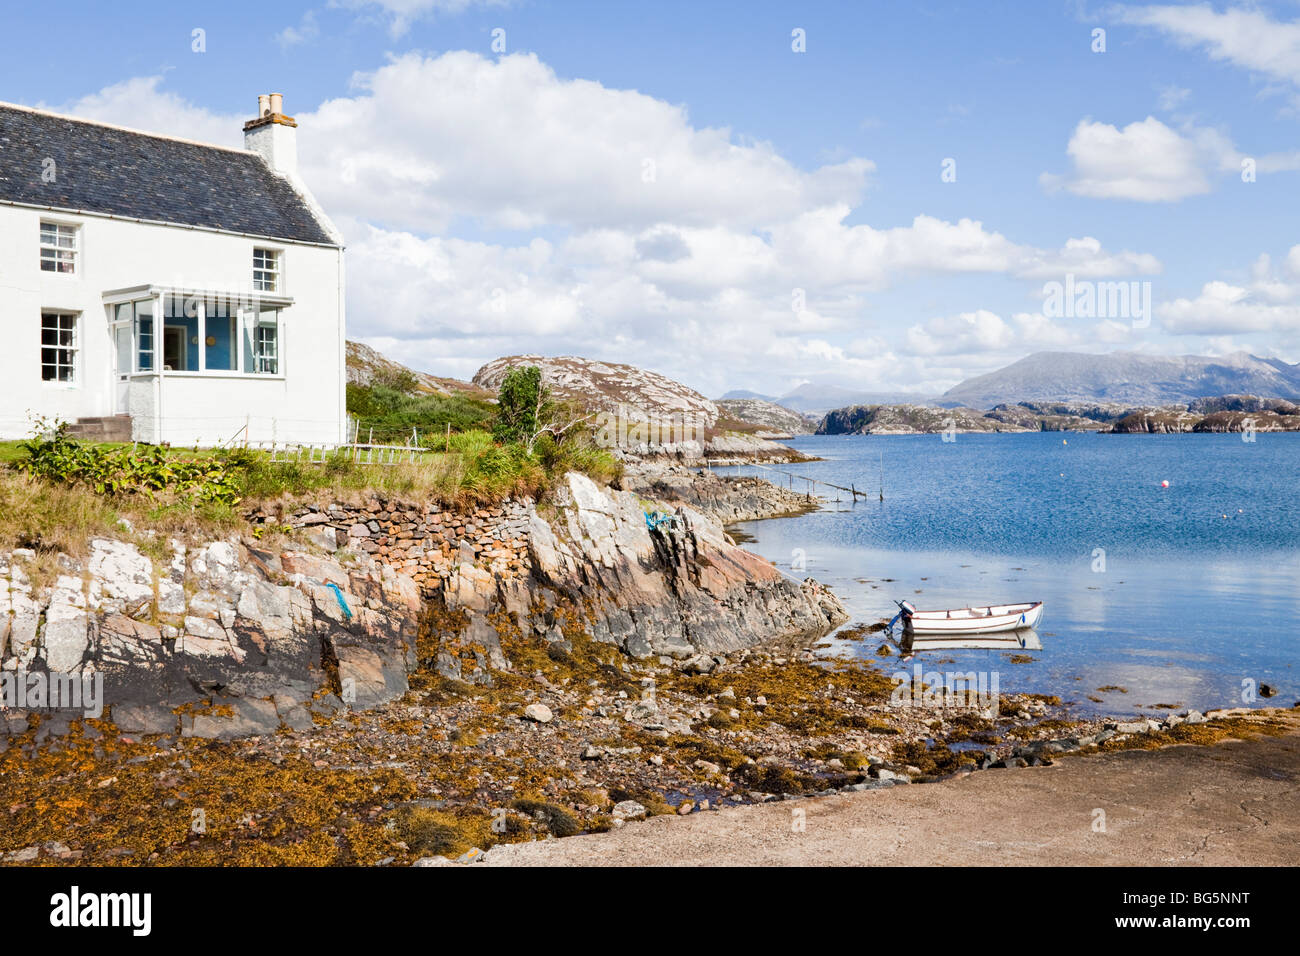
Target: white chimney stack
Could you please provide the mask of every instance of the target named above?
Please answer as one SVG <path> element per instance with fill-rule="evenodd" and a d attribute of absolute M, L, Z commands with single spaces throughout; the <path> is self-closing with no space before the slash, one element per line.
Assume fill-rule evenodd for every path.
<path fill-rule="evenodd" d="M 258 117 L 245 123 L 244 128 L 245 148 L 260 155 L 273 170 L 288 177 L 297 177 L 296 120 L 283 114 L 283 94 L 273 93 L 258 95 Z"/>

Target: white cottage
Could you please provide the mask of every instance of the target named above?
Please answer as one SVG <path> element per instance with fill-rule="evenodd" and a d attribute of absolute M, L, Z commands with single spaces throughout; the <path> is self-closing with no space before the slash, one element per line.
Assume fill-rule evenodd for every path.
<path fill-rule="evenodd" d="M 231 441 L 335 443 L 345 438 L 345 326 L 343 240 L 296 174 L 296 122 L 284 114 L 279 94 L 260 96 L 258 116 L 244 125 L 244 150 L 208 145 L 0 103 L 0 439 L 28 435 L 34 415 L 68 421 L 84 437 L 209 446 Z"/>

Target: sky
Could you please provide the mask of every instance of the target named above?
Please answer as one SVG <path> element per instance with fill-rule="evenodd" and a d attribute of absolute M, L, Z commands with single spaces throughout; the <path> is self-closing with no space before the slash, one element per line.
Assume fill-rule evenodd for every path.
<path fill-rule="evenodd" d="M 805 382 L 928 396 L 1039 350 L 1256 355 L 1300 362 L 1300 3 L 1124 5 L 1022 0 L 967 2 L 605 2 L 601 0 L 334 0 L 312 3 L 106 4 L 66 0 L 55 30 L 40 5 L 5 3 L 0 41 L 0 100 L 236 147 L 261 92 L 281 92 L 298 123 L 300 173 L 347 239 L 348 334 L 417 369 L 466 379 L 490 358 L 511 354 L 575 355 L 655 369 L 714 397 L 737 388 L 778 396 Z"/>

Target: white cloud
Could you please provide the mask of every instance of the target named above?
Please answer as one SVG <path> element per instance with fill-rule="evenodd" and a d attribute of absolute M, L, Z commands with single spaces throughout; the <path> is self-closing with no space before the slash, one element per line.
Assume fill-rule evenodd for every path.
<path fill-rule="evenodd" d="M 1193 140 L 1178 133 L 1154 117 L 1149 116 L 1144 120 L 1131 123 L 1122 130 L 1113 125 L 1084 119 L 1079 122 L 1066 148 L 1074 166 L 1072 173 L 1065 177 L 1043 176 L 1042 181 L 1049 188 L 1062 186 L 1073 194 L 1095 198 L 1133 200 L 1147 202 L 1166 202 L 1208 192 L 1210 188 L 1203 157 Z"/>
<path fill-rule="evenodd" d="M 532 54 L 517 54 L 494 60 L 461 50 L 431 58 L 409 53 L 354 79 L 355 95 L 328 101 L 300 124 L 304 173 L 326 206 L 399 228 L 435 231 L 447 228 L 457 216 L 473 216 L 497 228 L 528 229 L 544 225 L 643 227 L 663 220 L 706 227 L 722 224 L 747 228 L 830 203 L 856 204 L 862 198 L 873 163 L 855 158 L 807 172 L 794 167 L 767 143 L 741 143 L 728 129 L 692 127 L 685 109 L 631 90 L 611 89 L 590 80 L 563 80 Z"/>
<path fill-rule="evenodd" d="M 1150 254 L 1107 250 L 1096 237 L 1070 237 L 1054 248 L 1019 243 L 973 219 L 946 220 L 923 214 L 897 226 L 852 223 L 875 166 L 857 157 L 807 170 L 794 166 L 770 144 L 746 140 L 728 130 L 693 126 L 685 109 L 640 93 L 560 77 L 533 56 L 484 57 L 458 51 L 435 57 L 407 54 L 356 78 L 352 92 L 310 111 L 296 105 L 302 174 L 348 239 L 349 333 L 420 368 L 466 377 L 494 356 L 527 351 L 588 356 L 645 365 L 707 390 L 746 377 L 756 381 L 804 376 L 893 385 L 939 382 L 951 362 L 927 364 L 923 337 L 906 356 L 862 332 L 869 294 L 921 276 L 995 275 L 1021 280 L 1073 275 L 1095 278 L 1160 272 L 1161 263 Z M 68 106 L 73 113 L 235 145 L 245 116 L 218 116 L 182 100 L 151 76 L 118 84 Z M 1063 343 L 1062 331 L 1017 316 L 1003 323 L 1009 333 L 985 319 L 970 337 L 972 355 L 1035 341 Z M 796 288 L 805 292 L 801 311 L 792 305 Z M 645 159 L 654 160 L 652 182 L 644 179 Z"/>
<path fill-rule="evenodd" d="M 1153 27 L 1163 32 L 1185 47 L 1205 49 L 1212 59 L 1231 63 L 1274 79 L 1300 86 L 1300 20 L 1288 22 L 1274 20 L 1259 10 L 1243 7 L 1229 8 L 1220 13 L 1208 4 L 1190 5 L 1156 5 L 1117 8 L 1115 15 L 1124 22 Z"/>
<path fill-rule="evenodd" d="M 510 0 L 333 0 L 338 6 L 366 13 L 373 13 L 387 20 L 390 35 L 396 38 L 405 34 L 416 21 L 440 14 L 455 15 L 475 6 L 490 7 L 503 7 L 509 5 Z"/>
<path fill-rule="evenodd" d="M 1191 94 L 1191 90 L 1173 85 L 1168 85 L 1161 89 L 1158 101 L 1160 109 L 1168 112 L 1176 109 L 1184 103 Z"/>
<path fill-rule="evenodd" d="M 298 25 L 284 28 L 277 36 L 277 42 L 285 48 L 306 43 L 315 39 L 321 34 L 316 11 L 308 10 L 303 14 Z"/>
<path fill-rule="evenodd" d="M 1205 284 L 1195 299 L 1180 298 L 1156 307 L 1165 331 L 1177 334 L 1200 334 L 1213 335 L 1292 331 L 1300 330 L 1300 303 L 1276 304 L 1262 301 L 1246 288 L 1215 280 Z"/>
<path fill-rule="evenodd" d="M 1171 202 L 1210 192 L 1214 178 L 1227 173 L 1240 173 L 1246 155 L 1239 151 L 1227 134 L 1217 129 L 1185 122 L 1178 131 L 1152 116 L 1122 128 L 1084 118 L 1077 126 L 1066 148 L 1074 167 L 1066 177 L 1044 173 L 1039 180 L 1049 191 L 1062 188 L 1081 196 L 1149 202 Z M 1258 174 L 1300 170 L 1300 151 L 1252 157 Z"/>
<path fill-rule="evenodd" d="M 1223 336 L 1263 333 L 1291 335 L 1300 331 L 1300 282 L 1287 282 L 1274 270 L 1270 256 L 1263 254 L 1252 264 L 1249 280 L 1242 285 L 1217 279 L 1206 283 L 1195 298 L 1180 298 L 1159 305 L 1156 310 L 1165 331 L 1175 334 L 1193 334 Z M 1283 265 L 1283 273 L 1293 279 L 1300 280 L 1300 244 L 1290 249 Z"/>
<path fill-rule="evenodd" d="M 193 104 L 174 93 L 160 89 L 164 76 L 158 75 L 128 79 L 71 102 L 51 107 L 41 104 L 42 108 L 108 123 L 225 146 L 242 148 L 242 123 L 256 114 L 256 102 L 250 102 L 247 116 L 222 115 Z"/>

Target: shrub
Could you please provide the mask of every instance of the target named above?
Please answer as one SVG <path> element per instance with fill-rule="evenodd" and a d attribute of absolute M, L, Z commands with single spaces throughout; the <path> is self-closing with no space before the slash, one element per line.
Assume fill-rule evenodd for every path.
<path fill-rule="evenodd" d="M 51 428 L 43 421 L 37 421 L 36 435 L 20 444 L 28 456 L 18 462 L 18 467 L 30 475 L 54 483 L 85 486 L 101 495 L 143 494 L 152 497 L 164 491 L 194 502 L 214 502 L 234 505 L 240 500 L 237 481 L 224 463 L 216 459 L 187 461 L 172 457 L 164 447 L 153 446 L 113 449 L 74 440 L 67 435 L 66 423 L 57 423 Z"/>
<path fill-rule="evenodd" d="M 577 818 L 567 810 L 551 803 L 532 799 L 519 799 L 512 804 L 513 808 L 540 821 L 557 837 L 565 837 L 577 834 L 582 828 Z"/>
<path fill-rule="evenodd" d="M 493 427 L 493 436 L 502 443 L 519 442 L 530 446 L 536 437 L 547 396 L 541 377 L 541 369 L 536 366 L 512 367 L 507 373 L 499 389 L 497 417 Z"/>

